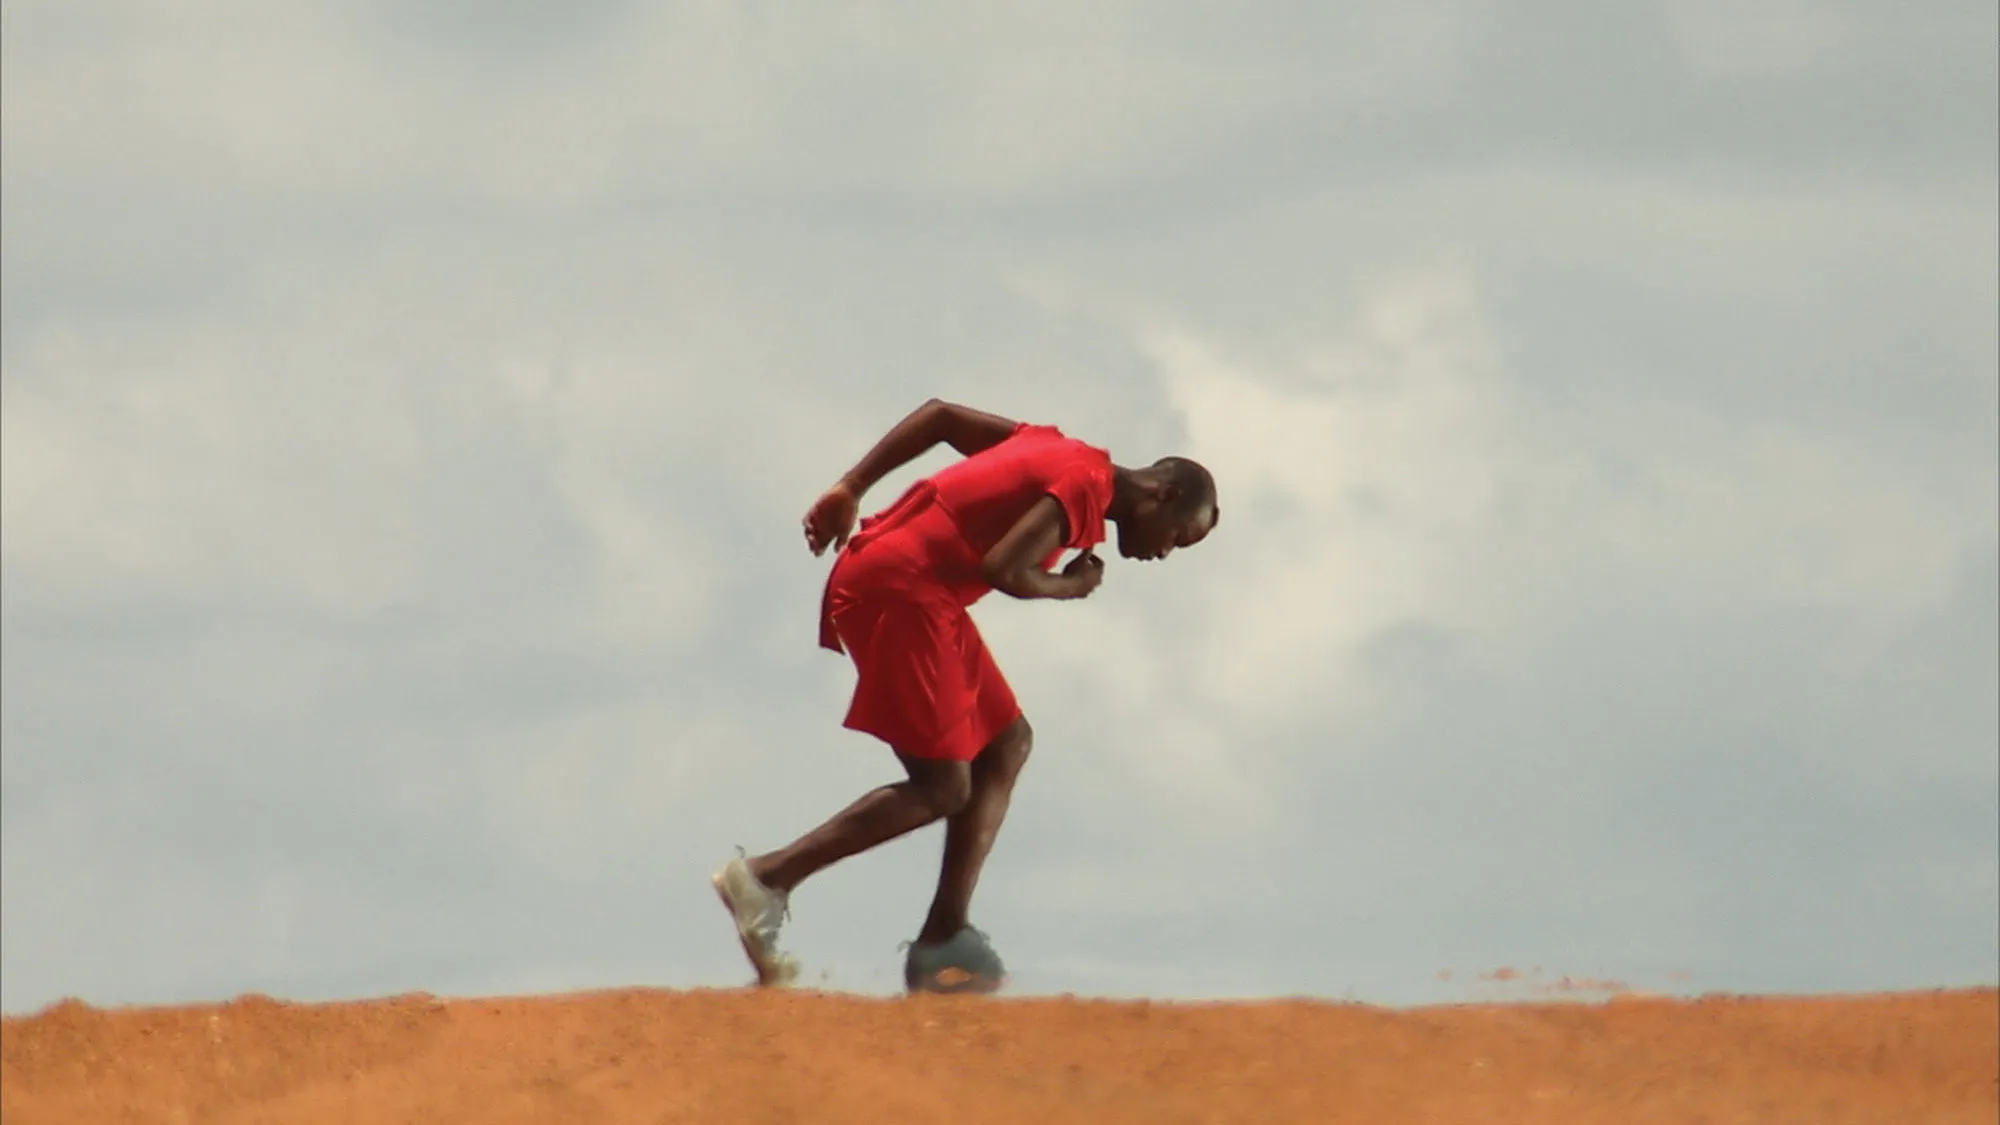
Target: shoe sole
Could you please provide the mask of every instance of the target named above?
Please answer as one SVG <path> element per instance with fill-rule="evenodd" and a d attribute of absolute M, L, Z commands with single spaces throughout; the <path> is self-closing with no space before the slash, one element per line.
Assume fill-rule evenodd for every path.
<path fill-rule="evenodd" d="M 981 976 L 956 967 L 947 967 L 938 971 L 908 990 L 913 994 L 988 995 L 1001 991 L 1007 981 L 1006 977 Z"/>
<path fill-rule="evenodd" d="M 908 951 L 904 967 L 905 986 L 908 993 L 967 994 L 983 995 L 997 992 L 1006 986 L 1009 979 L 1004 965 L 981 935 L 974 947 L 946 950 L 960 940 L 956 937 L 947 942 L 921 947 L 916 942 L 906 943 Z M 920 973 L 918 966 L 922 960 L 931 962 Z M 920 956 L 920 948 L 928 948 L 931 952 Z"/>
<path fill-rule="evenodd" d="M 711 882 L 721 902 L 729 914 L 739 937 L 739 943 L 758 976 L 758 982 L 761 987 L 783 987 L 785 980 L 781 967 L 767 967 L 757 954 L 755 943 L 740 923 L 735 905 L 726 888 L 723 875 L 719 872 L 711 876 Z"/>

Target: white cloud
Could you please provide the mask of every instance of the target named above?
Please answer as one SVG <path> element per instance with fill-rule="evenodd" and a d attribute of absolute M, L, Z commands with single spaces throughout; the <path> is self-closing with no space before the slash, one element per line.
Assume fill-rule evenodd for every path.
<path fill-rule="evenodd" d="M 1199 548 L 1200 589 L 1171 595 L 1195 608 L 1205 626 L 1199 636 L 1178 640 L 1198 652 L 1203 675 L 1183 687 L 1241 720 L 1282 719 L 1304 707 L 1321 714 L 1367 695 L 1351 665 L 1361 645 L 1380 631 L 1412 620 L 1470 625 L 1458 577 L 1476 566 L 1482 537 L 1491 531 L 1497 426 L 1504 408 L 1468 273 L 1449 267 L 1384 278 L 1366 285 L 1350 330 L 1316 342 L 1279 370 L 1224 358 L 1224 350 L 1159 313 L 1120 325 L 1151 363 L 1188 436 L 1186 450 L 1217 473 L 1225 516 L 1216 536 Z M 1169 571 L 1190 564 L 1169 559 Z"/>
<path fill-rule="evenodd" d="M 1624 563 L 1660 574 L 1678 584 L 1731 590 L 1735 597 L 1775 604 L 1803 601 L 1870 618 L 1902 620 L 1936 605 L 1950 591 L 1965 549 L 1990 536 L 1991 518 L 1983 518 L 1976 487 L 1951 495 L 1931 491 L 1922 477 L 1838 441 L 1817 441 L 1799 433 L 1719 432 L 1711 425 L 1680 432 L 1681 442 L 1659 440 L 1677 430 L 1665 426 L 1656 434 L 1638 490 L 1613 494 L 1604 489 L 1586 539 L 1603 544 Z"/>
<path fill-rule="evenodd" d="M 1825 67 L 1843 54 L 1855 35 L 1858 20 L 1834 7 L 1807 3 L 1802 0 L 1760 0 L 1752 4 L 1727 4 L 1714 0 L 1675 1 L 1658 6 L 1672 41 L 1703 76 L 1725 79 L 1775 79 Z"/>
<path fill-rule="evenodd" d="M 1330 28 L 1311 18 L 1254 31 L 1255 47 L 1220 53 L 1211 22 L 1136 4 L 995 12 L 977 20 L 885 4 L 801 10 L 776 21 L 738 6 L 691 4 L 574 14 L 575 34 L 531 56 L 478 51 L 479 29 L 419 25 L 373 8 L 292 2 L 276 5 L 211 4 L 199 19 L 136 3 L 101 6 L 90 21 L 32 2 L 9 26 L 32 50 L 10 51 L 6 120 L 10 146 L 42 176 L 145 178 L 149 191 L 290 193 L 319 198 L 409 193 L 549 213 L 570 212 L 604 200 L 801 176 L 803 193 L 866 187 L 900 198 L 1007 200 L 1133 184 L 1231 148 L 1243 128 L 1276 115 L 1304 112 L 1359 119 L 1430 96 L 1466 33 L 1448 8 L 1400 8 L 1355 14 Z"/>
<path fill-rule="evenodd" d="M 1356 686 L 1332 671 L 1331 655 L 1350 651 L 1374 631 L 1413 619 L 1453 620 L 1453 574 L 1471 565 L 1470 555 L 1489 518 L 1496 410 L 1469 279 L 1448 273 L 1383 285 L 1364 295 L 1353 336 L 1332 341 L 1281 380 L 1233 371 L 1178 340 L 1153 349 L 1190 430 L 1190 448 L 1240 485 L 1245 513 L 1273 500 L 1282 516 L 1252 526 L 1230 562 L 1244 573 L 1211 602 L 1229 664 L 1214 670 L 1234 703 L 1268 705 L 1312 695 L 1348 696 Z"/>
<path fill-rule="evenodd" d="M 1206 793 L 1248 820 L 1264 809 L 1285 761 L 1258 753 L 1270 732 L 1304 724 L 1335 732 L 1355 714 L 1409 702 L 1375 679 L 1375 643 L 1408 625 L 1510 646 L 1577 612 L 1576 595 L 1608 581 L 1651 585 L 1672 601 L 1736 613 L 1749 606 L 1806 605 L 1883 628 L 1906 628 L 1952 592 L 1967 550 L 1990 540 L 1992 519 L 1981 514 L 1994 482 L 1959 479 L 1955 490 L 1936 490 L 1929 469 L 1886 463 L 1848 434 L 1750 428 L 1663 405 L 1590 433 L 1542 426 L 1512 392 L 1529 375 L 1508 369 L 1490 343 L 1474 274 L 1460 266 L 1383 273 L 1362 285 L 1347 325 L 1279 359 L 1202 335 L 1197 313 L 1140 312 L 1141 301 L 1091 297 L 1048 274 L 1022 285 L 1043 306 L 1126 333 L 1153 365 L 1188 435 L 1186 450 L 1217 472 L 1226 516 L 1215 538 L 1152 574 L 1113 573 L 1111 591 L 1056 623 L 1007 614 L 1005 642 L 1050 665 L 1031 682 L 1075 684 L 1071 715 L 1086 707 L 1116 712 L 1132 737 L 1132 783 L 1171 802 L 1176 791 Z M 1601 471 L 1609 454 L 1627 463 L 1613 476 Z M 1199 625 L 1179 629 L 1184 604 Z"/>
<path fill-rule="evenodd" d="M 325 371 L 288 380 L 280 397 L 260 377 L 281 357 L 262 340 L 246 355 L 240 337 L 198 331 L 155 336 L 61 337 L 22 349 L 8 361 L 4 430 L 5 564 L 42 602 L 75 608 L 239 594 L 292 596 L 321 611 L 356 612 L 406 596 L 419 581 L 417 514 L 399 502 L 420 480 L 421 451 L 392 384 L 359 371 L 345 380 Z"/>

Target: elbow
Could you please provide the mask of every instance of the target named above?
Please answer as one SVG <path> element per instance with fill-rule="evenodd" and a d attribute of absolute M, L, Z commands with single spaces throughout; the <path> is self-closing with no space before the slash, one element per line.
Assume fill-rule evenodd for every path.
<path fill-rule="evenodd" d="M 981 577 L 986 584 L 996 589 L 1004 590 L 1012 576 L 1011 568 L 998 565 L 991 561 L 986 561 L 981 564 L 980 571 Z"/>
<path fill-rule="evenodd" d="M 930 444 L 944 443 L 957 447 L 959 435 L 953 406 L 941 398 L 933 397 L 924 402 L 913 415 L 919 430 Z"/>
<path fill-rule="evenodd" d="M 948 444 L 963 453 L 965 438 L 958 408 L 941 398 L 931 397 L 918 409 L 925 432 L 933 441 Z"/>
<path fill-rule="evenodd" d="M 1021 575 L 1015 568 L 989 562 L 981 564 L 981 578 L 993 589 L 1011 597 L 1022 597 L 1022 588 Z"/>

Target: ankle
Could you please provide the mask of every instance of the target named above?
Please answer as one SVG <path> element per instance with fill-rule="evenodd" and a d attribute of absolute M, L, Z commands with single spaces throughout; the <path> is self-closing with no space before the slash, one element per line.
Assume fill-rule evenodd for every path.
<path fill-rule="evenodd" d="M 966 928 L 967 923 L 962 919 L 955 920 L 947 919 L 941 920 L 933 918 L 927 921 L 917 935 L 916 942 L 920 944 L 933 945 L 944 943 Z"/>
<path fill-rule="evenodd" d="M 789 877 L 779 857 L 775 855 L 764 855 L 749 858 L 746 862 L 749 872 L 760 884 L 775 892 L 788 894 L 796 884 L 797 880 Z"/>

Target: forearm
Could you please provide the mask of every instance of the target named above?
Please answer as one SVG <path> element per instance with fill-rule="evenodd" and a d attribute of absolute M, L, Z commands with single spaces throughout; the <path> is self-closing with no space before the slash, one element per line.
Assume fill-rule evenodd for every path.
<path fill-rule="evenodd" d="M 1012 574 L 996 575 L 991 582 L 994 589 L 1008 596 L 1022 600 L 1067 600 L 1083 597 L 1089 590 L 1087 584 L 1079 578 L 1034 568 L 1029 568 Z"/>
<path fill-rule="evenodd" d="M 944 416 L 941 403 L 934 399 L 916 409 L 898 423 L 840 479 L 857 499 L 885 477 L 927 453 L 942 440 Z"/>

